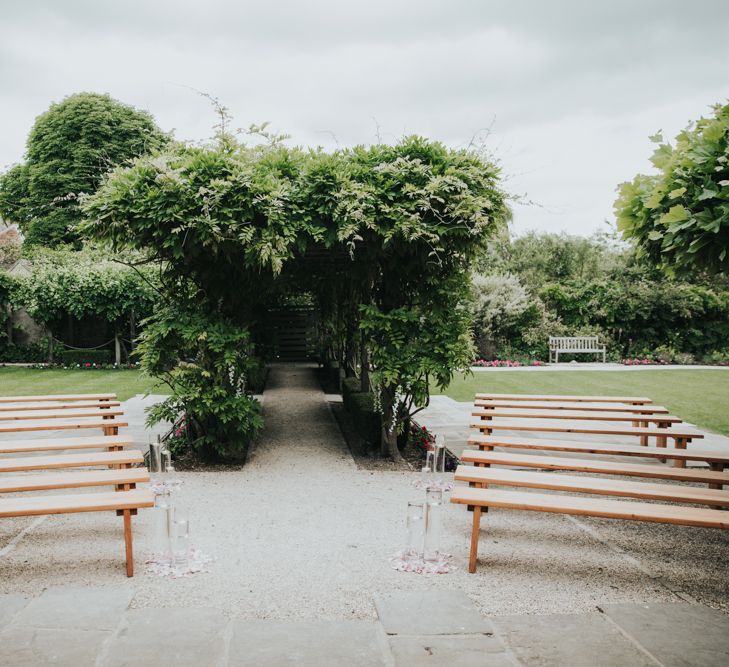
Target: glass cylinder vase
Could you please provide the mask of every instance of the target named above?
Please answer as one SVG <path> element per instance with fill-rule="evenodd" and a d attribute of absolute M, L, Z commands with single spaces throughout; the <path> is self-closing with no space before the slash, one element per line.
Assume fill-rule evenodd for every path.
<path fill-rule="evenodd" d="M 440 488 L 431 487 L 426 490 L 426 500 L 424 509 L 425 523 L 423 555 L 424 560 L 429 561 L 438 561 L 439 555 L 442 526 L 442 513 L 443 493 Z"/>
<path fill-rule="evenodd" d="M 424 539 L 424 503 L 408 502 L 406 522 L 407 532 L 407 538 L 404 553 L 405 558 L 422 558 Z"/>

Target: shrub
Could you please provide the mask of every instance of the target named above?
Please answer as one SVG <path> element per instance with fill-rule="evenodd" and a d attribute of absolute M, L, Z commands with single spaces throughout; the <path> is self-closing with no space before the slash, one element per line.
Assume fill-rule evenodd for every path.
<path fill-rule="evenodd" d="M 372 451 L 378 448 L 380 442 L 382 425 L 381 415 L 377 411 L 375 407 L 375 401 L 373 392 L 353 392 L 349 394 L 347 411 L 351 418 L 353 427 L 356 431 L 363 439 L 366 444 L 368 451 Z"/>

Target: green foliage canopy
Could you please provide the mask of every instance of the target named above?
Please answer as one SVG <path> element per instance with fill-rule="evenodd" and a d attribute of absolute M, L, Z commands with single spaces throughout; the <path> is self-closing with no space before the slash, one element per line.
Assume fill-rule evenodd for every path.
<path fill-rule="evenodd" d="M 27 140 L 25 162 L 13 167 L 0 178 L 0 215 L 6 219 L 19 223 L 28 244 L 54 246 L 78 241 L 74 226 L 83 218 L 77 200 L 81 194 L 95 192 L 104 172 L 132 158 L 160 148 L 169 140 L 159 129 L 150 114 L 119 102 L 106 95 L 80 92 L 54 104 L 37 118 Z"/>
<path fill-rule="evenodd" d="M 655 175 L 637 175 L 633 181 L 621 184 L 615 206 L 618 226 L 626 238 L 635 240 L 640 252 L 669 274 L 684 274 L 694 272 L 729 273 L 729 104 L 715 106 L 712 118 L 702 118 L 682 131 L 676 138 L 674 147 L 664 142 L 660 133 L 650 138 L 659 145 L 652 157 L 653 164 L 660 172 Z"/>
<path fill-rule="evenodd" d="M 396 433 L 410 414 L 427 403 L 429 381 L 446 385 L 454 372 L 470 363 L 469 319 L 466 304 L 471 263 L 492 232 L 502 224 L 507 214 L 506 198 L 499 186 L 499 169 L 478 155 L 412 136 L 394 145 L 376 145 L 327 153 L 287 148 L 279 144 L 248 147 L 223 134 L 214 144 L 200 147 L 178 146 L 160 155 L 138 158 L 131 167 L 116 170 L 84 205 L 90 221 L 84 225 L 85 232 L 121 248 L 130 246 L 144 250 L 160 267 L 163 283 L 174 300 L 194 292 L 197 311 L 213 322 L 224 322 L 250 330 L 274 293 L 293 283 L 314 292 L 320 301 L 329 303 L 329 312 L 346 312 L 369 351 L 368 369 L 380 397 L 390 452 L 397 459 Z M 337 261 L 316 261 L 322 253 Z"/>

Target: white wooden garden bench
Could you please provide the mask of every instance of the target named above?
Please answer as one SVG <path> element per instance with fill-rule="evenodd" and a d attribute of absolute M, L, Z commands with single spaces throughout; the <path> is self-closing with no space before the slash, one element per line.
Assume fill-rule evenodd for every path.
<path fill-rule="evenodd" d="M 601 354 L 603 359 L 603 364 L 606 360 L 606 346 L 599 343 L 598 337 L 594 336 L 562 337 L 555 337 L 549 336 L 549 362 L 559 363 L 559 353 L 572 353 L 570 354 L 582 353 Z"/>

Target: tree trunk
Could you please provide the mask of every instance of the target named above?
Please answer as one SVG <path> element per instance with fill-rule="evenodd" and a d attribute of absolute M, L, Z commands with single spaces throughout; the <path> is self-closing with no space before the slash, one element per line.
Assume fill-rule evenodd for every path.
<path fill-rule="evenodd" d="M 397 420 L 395 400 L 395 388 L 389 386 L 382 389 L 381 394 L 382 419 L 381 442 L 381 455 L 388 456 L 395 462 L 400 463 L 404 461 L 398 447 L 397 436 Z"/>
<path fill-rule="evenodd" d="M 369 361 L 369 356 L 367 347 L 364 339 L 361 344 L 361 355 L 360 378 L 361 383 L 360 387 L 362 392 L 369 392 L 371 389 L 370 384 Z"/>

